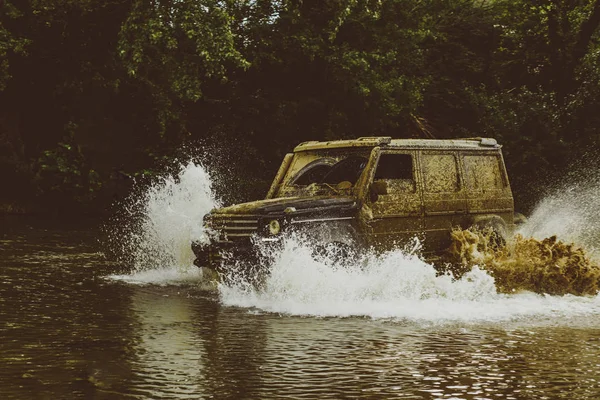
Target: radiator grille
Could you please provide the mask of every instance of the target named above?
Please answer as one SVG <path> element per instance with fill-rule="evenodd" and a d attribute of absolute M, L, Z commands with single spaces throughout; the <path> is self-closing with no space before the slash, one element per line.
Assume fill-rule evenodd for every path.
<path fill-rule="evenodd" d="M 247 240 L 258 231 L 258 219 L 256 216 L 248 215 L 213 215 L 210 219 L 210 225 L 213 230 L 217 232 L 221 241 L 230 241 Z"/>

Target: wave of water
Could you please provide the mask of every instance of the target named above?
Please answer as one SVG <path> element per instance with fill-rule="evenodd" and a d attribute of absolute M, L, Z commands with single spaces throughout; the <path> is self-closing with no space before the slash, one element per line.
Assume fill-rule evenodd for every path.
<path fill-rule="evenodd" d="M 129 275 L 117 276 L 121 279 L 141 283 L 154 283 L 184 281 L 198 278 L 197 268 L 193 266 L 194 256 L 190 246 L 191 240 L 205 240 L 205 232 L 202 228 L 202 217 L 219 204 L 213 193 L 211 176 L 203 166 L 192 162 L 182 165 L 176 174 L 166 176 L 154 183 L 140 196 L 131 195 L 127 200 L 123 212 L 113 225 L 119 228 L 110 233 L 110 245 L 116 247 L 122 262 L 132 266 L 133 272 Z"/>
<path fill-rule="evenodd" d="M 525 237 L 532 237 L 540 240 L 555 235 L 561 240 L 574 243 L 585 248 L 589 254 L 595 254 L 600 243 L 600 201 L 600 177 L 598 173 L 588 171 L 583 175 L 586 179 L 579 177 L 579 181 L 573 181 L 567 184 L 561 185 L 539 203 L 526 223 L 518 231 Z"/>
<path fill-rule="evenodd" d="M 438 276 L 434 267 L 424 261 L 416 254 L 408 254 L 398 250 L 379 255 L 369 255 L 355 263 L 336 267 L 329 263 L 315 260 L 310 246 L 291 238 L 270 266 L 270 273 L 262 285 L 257 288 L 242 281 L 235 284 L 220 284 L 219 289 L 222 302 L 226 305 L 253 308 L 264 311 L 295 315 L 330 317 L 367 316 L 373 318 L 386 318 L 436 322 L 447 321 L 473 322 L 514 320 L 532 317 L 572 317 L 581 315 L 600 314 L 600 297 L 557 296 L 541 295 L 526 292 L 510 294 L 498 294 L 493 279 L 487 272 L 475 267 L 458 280 L 454 280 L 448 275 Z"/>
<path fill-rule="evenodd" d="M 448 276 L 437 276 L 434 267 L 424 261 L 415 252 L 398 250 L 380 255 L 370 254 L 354 264 L 341 267 L 314 258 L 311 246 L 296 238 L 290 238 L 269 266 L 270 273 L 259 289 L 242 281 L 217 284 L 220 301 L 225 305 L 293 315 L 346 317 L 355 316 L 433 321 L 497 321 L 527 318 L 532 316 L 559 317 L 600 314 L 600 297 L 550 296 L 530 293 L 498 294 L 492 277 L 477 267 L 458 280 L 453 280 Z M 129 234 L 122 238 L 124 248 L 129 250 L 133 256 L 134 273 L 113 278 L 141 284 L 200 284 L 206 277 L 192 265 L 193 255 L 190 249 L 190 241 L 201 239 L 204 234 L 201 227 L 203 215 L 218 204 L 212 191 L 211 177 L 201 165 L 190 163 L 184 165 L 176 176 L 167 177 L 151 187 L 132 209 L 138 210 L 131 216 L 135 221 Z M 537 212 L 544 214 L 546 232 L 552 232 L 552 215 L 559 216 L 553 209 L 557 202 L 542 203 Z"/>

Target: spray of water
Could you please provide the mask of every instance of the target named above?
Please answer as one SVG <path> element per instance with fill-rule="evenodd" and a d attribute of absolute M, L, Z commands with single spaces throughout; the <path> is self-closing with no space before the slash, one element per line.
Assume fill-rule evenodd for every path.
<path fill-rule="evenodd" d="M 279 251 L 272 255 L 272 260 L 267 267 L 269 271 L 260 286 L 250 285 L 242 279 L 222 281 L 217 288 L 222 304 L 296 315 L 335 316 L 365 316 L 383 318 L 436 321 L 492 321 L 539 316 L 565 316 L 600 314 L 600 297 L 552 296 L 524 292 L 516 293 L 499 293 L 492 273 L 475 265 L 458 279 L 438 271 L 418 256 L 418 252 L 408 249 L 379 254 L 369 254 L 346 265 L 315 258 L 313 248 L 299 237 L 289 237 Z M 134 273 L 114 278 L 141 283 L 166 284 L 198 283 L 203 276 L 194 265 L 190 245 L 191 240 L 202 240 L 205 234 L 202 228 L 202 216 L 219 204 L 212 191 L 211 177 L 203 166 L 191 162 L 182 166 L 178 173 L 158 181 L 141 197 L 129 205 L 128 234 L 118 236 L 122 250 L 130 255 Z M 529 223 L 533 225 L 538 212 L 548 216 L 544 229 L 550 229 L 551 215 L 560 215 L 551 209 L 557 204 L 567 204 L 555 201 L 541 204 Z M 537 227 L 536 234 L 543 232 Z"/>
<path fill-rule="evenodd" d="M 544 198 L 538 205 L 526 223 L 518 231 L 525 237 L 532 237 L 540 240 L 555 235 L 561 240 L 574 243 L 585 248 L 593 257 L 600 243 L 600 197 L 600 172 L 587 170 L 578 175 L 576 179 L 569 175 L 573 179 L 566 184 L 558 187 L 554 192 Z"/>
<path fill-rule="evenodd" d="M 453 263 L 440 266 L 441 271 L 447 270 L 454 276 L 459 278 L 475 266 L 480 266 L 494 277 L 497 291 L 505 293 L 512 293 L 518 291 L 528 291 L 543 294 L 562 295 L 566 294 L 583 295 L 597 295 L 600 288 L 600 265 L 590 259 L 583 248 L 559 240 L 554 236 L 540 240 L 524 237 L 518 234 L 504 246 L 495 246 L 484 232 L 457 229 L 451 233 L 453 242 L 447 254 Z"/>
<path fill-rule="evenodd" d="M 539 317 L 571 317 L 581 315 L 600 314 L 600 297 L 557 296 L 539 295 L 529 292 L 509 293 L 498 293 L 493 276 L 489 272 L 474 266 L 457 280 L 449 274 L 440 275 L 434 266 L 425 262 L 415 253 L 397 250 L 378 255 L 368 254 L 356 261 L 340 265 L 331 260 L 316 260 L 310 244 L 293 236 L 285 242 L 282 250 L 276 254 L 269 268 L 270 272 L 260 286 L 252 285 L 241 279 L 236 282 L 218 285 L 220 297 L 223 304 L 283 314 L 325 317 L 367 316 L 371 318 L 381 318 L 439 323 L 450 321 L 473 322 L 492 322 Z"/>
<path fill-rule="evenodd" d="M 194 256 L 190 246 L 190 242 L 206 240 L 206 233 L 202 228 L 202 219 L 212 208 L 220 206 L 212 191 L 212 181 L 210 175 L 202 165 L 190 162 L 181 165 L 175 174 L 163 177 L 147 188 L 140 196 L 132 195 L 126 200 L 123 211 L 111 226 L 115 227 L 110 236 L 110 244 L 118 249 L 118 255 L 123 263 L 132 266 L 133 274 L 121 276 L 125 279 L 147 283 L 155 283 L 162 280 L 170 282 L 175 282 L 201 276 L 197 268 L 193 266 Z"/>

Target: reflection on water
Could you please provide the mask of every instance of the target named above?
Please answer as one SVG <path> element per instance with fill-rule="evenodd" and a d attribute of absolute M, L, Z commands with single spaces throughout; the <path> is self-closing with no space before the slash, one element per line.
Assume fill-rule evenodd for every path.
<path fill-rule="evenodd" d="M 152 398 L 156 398 L 166 394 L 179 398 L 196 398 L 201 391 L 199 375 L 203 368 L 203 362 L 200 349 L 201 344 L 197 339 L 193 328 L 195 316 L 191 309 L 188 301 L 177 292 L 154 291 L 141 288 L 133 293 L 131 299 L 137 322 L 138 341 L 132 350 L 135 355 L 134 365 L 138 379 L 135 386 L 138 391 Z"/>
<path fill-rule="evenodd" d="M 559 313 L 527 314 L 527 318 L 428 320 L 410 318 L 332 317 L 295 316 L 265 311 L 255 307 L 224 305 L 219 294 L 203 289 L 197 274 L 183 274 L 180 283 L 169 277 L 168 284 L 135 284 L 109 278 L 128 273 L 122 266 L 106 261 L 98 251 L 94 231 L 69 228 L 62 230 L 30 228 L 20 223 L 17 227 L 4 223 L 0 246 L 0 398 L 31 399 L 90 398 L 98 399 L 195 398 L 237 399 L 301 398 L 324 399 L 354 398 L 557 399 L 595 399 L 600 397 L 600 321 L 596 312 L 582 312 L 592 299 L 582 299 L 576 316 Z M 521 299 L 510 304 L 520 307 L 527 301 Z M 570 300 L 554 299 L 557 307 Z M 419 307 L 419 301 L 412 301 L 409 307 Z"/>

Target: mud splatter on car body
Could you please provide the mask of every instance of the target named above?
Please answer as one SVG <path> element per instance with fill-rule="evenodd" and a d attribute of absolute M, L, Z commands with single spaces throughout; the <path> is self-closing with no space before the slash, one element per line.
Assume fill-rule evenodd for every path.
<path fill-rule="evenodd" d="M 212 233 L 207 241 L 192 244 L 198 266 L 218 267 L 224 254 L 239 253 L 252 254 L 253 243 L 277 243 L 288 232 L 305 232 L 317 244 L 351 249 L 366 248 L 385 250 L 402 245 L 416 236 L 422 239 L 424 254 L 436 254 L 447 248 L 451 242 L 450 232 L 455 228 L 484 227 L 494 230 L 500 237 L 513 230 L 514 209 L 513 198 L 500 147 L 495 139 L 477 138 L 446 140 L 392 139 L 388 137 L 366 137 L 353 140 L 302 143 L 286 155 L 265 199 L 213 210 L 205 218 L 205 223 Z"/>

